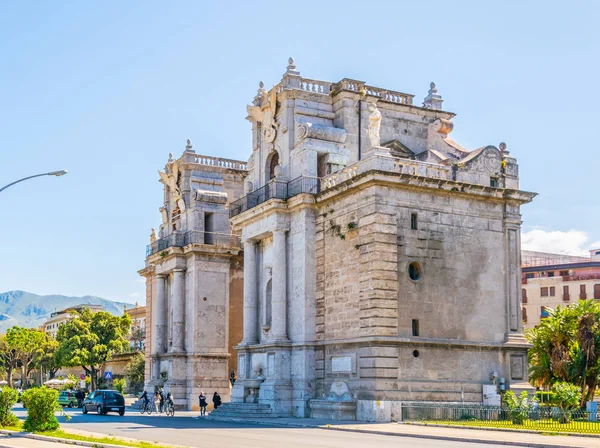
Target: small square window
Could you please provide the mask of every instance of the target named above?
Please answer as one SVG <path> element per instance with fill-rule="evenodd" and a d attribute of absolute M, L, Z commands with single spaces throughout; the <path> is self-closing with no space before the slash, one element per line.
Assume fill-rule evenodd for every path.
<path fill-rule="evenodd" d="M 412 322 L 412 335 L 415 336 L 419 336 L 419 320 L 417 319 L 413 319 Z"/>
<path fill-rule="evenodd" d="M 498 188 L 498 179 L 494 177 L 491 177 L 490 180 L 490 187 L 494 188 Z"/>
<path fill-rule="evenodd" d="M 411 213 L 411 229 L 413 230 L 417 230 L 418 228 L 418 218 L 417 213 Z"/>
<path fill-rule="evenodd" d="M 540 295 L 543 297 L 547 297 L 549 292 L 548 289 L 548 287 L 541 287 Z"/>

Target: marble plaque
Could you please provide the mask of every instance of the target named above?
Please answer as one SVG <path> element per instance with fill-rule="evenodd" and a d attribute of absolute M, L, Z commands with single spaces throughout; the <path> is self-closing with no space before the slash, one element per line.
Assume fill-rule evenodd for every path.
<path fill-rule="evenodd" d="M 331 358 L 331 372 L 337 372 L 352 373 L 352 358 L 349 356 L 335 356 Z"/>
<path fill-rule="evenodd" d="M 275 354 L 270 352 L 267 356 L 268 377 L 271 378 L 275 377 Z"/>
<path fill-rule="evenodd" d="M 524 380 L 524 356 L 516 356 L 512 355 L 510 358 L 511 379 L 516 380 Z"/>
<path fill-rule="evenodd" d="M 246 368 L 245 363 L 245 355 L 239 355 L 238 358 L 238 378 L 245 378 L 245 372 Z"/>

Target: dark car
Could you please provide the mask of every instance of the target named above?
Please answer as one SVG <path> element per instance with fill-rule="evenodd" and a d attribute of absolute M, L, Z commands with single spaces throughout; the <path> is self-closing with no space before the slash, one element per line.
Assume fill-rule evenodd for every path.
<path fill-rule="evenodd" d="M 125 402 L 122 394 L 115 390 L 96 390 L 89 395 L 83 402 L 82 410 L 83 414 L 87 414 L 89 411 L 96 412 L 100 415 L 104 415 L 110 412 L 118 412 L 122 417 L 125 412 Z"/>

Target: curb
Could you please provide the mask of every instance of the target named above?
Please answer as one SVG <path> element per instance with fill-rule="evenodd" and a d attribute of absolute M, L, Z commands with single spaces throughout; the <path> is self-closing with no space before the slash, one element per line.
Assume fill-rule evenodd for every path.
<path fill-rule="evenodd" d="M 105 443 L 83 441 L 68 439 L 46 436 L 30 433 L 26 433 L 7 430 L 0 430 L 0 434 L 4 434 L 16 438 L 25 438 L 42 441 L 89 447 L 92 448 L 129 448 L 122 445 L 107 444 Z M 0 444 L 0 448 L 13 448 L 11 447 L 6 447 Z"/>
<path fill-rule="evenodd" d="M 509 441 L 456 437 L 450 436 L 423 434 L 409 434 L 363 429 L 358 429 L 330 426 L 312 425 L 297 423 L 270 421 L 269 422 L 263 421 L 233 418 L 225 418 L 213 417 L 212 420 L 219 421 L 242 423 L 246 423 L 286 427 L 309 428 L 367 434 L 372 434 L 408 438 L 412 438 L 436 440 L 450 441 L 466 443 L 474 443 L 494 445 L 502 445 L 532 448 L 570 448 L 568 447 L 580 448 L 573 445 L 563 445 L 529 442 Z M 477 428 L 467 428 L 471 430 Z"/>
<path fill-rule="evenodd" d="M 489 427 L 484 427 L 455 425 L 433 424 L 417 422 L 398 422 L 398 424 L 405 424 L 414 426 L 435 427 L 458 429 L 494 431 L 506 432 L 516 434 L 521 433 L 542 435 L 545 436 L 568 436 L 600 439 L 600 434 L 594 434 L 572 433 L 556 431 L 531 430 Z"/>

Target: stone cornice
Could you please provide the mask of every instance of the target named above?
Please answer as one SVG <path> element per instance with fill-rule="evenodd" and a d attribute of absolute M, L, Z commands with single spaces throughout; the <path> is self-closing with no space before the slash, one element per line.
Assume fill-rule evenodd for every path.
<path fill-rule="evenodd" d="M 449 349 L 463 349 L 465 348 L 489 350 L 509 350 L 514 348 L 525 349 L 532 347 L 528 342 L 504 341 L 500 342 L 486 341 L 474 341 L 450 339 L 415 337 L 389 336 L 373 336 L 371 337 L 365 337 L 341 339 L 333 339 L 325 341 L 318 341 L 302 343 L 292 343 L 292 348 L 313 347 L 320 347 L 336 345 L 352 345 L 365 346 L 375 345 L 417 347 L 437 347 Z M 264 345 L 252 345 L 250 349 L 262 348 Z"/>
<path fill-rule="evenodd" d="M 371 185 L 383 184 L 390 186 L 402 185 L 414 189 L 421 189 L 453 195 L 463 196 L 500 202 L 512 202 L 521 205 L 529 202 L 538 194 L 519 190 L 501 189 L 456 181 L 439 179 L 373 169 L 345 180 L 334 186 L 330 187 L 318 194 L 316 199 L 317 203 L 325 202 L 338 195 L 357 188 L 365 188 Z"/>

